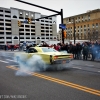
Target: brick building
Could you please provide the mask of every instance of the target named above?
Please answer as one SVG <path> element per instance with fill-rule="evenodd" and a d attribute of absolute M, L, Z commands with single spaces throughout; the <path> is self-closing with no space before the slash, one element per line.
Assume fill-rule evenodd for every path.
<path fill-rule="evenodd" d="M 98 9 L 94 10 L 88 11 L 85 13 L 73 16 L 67 17 L 63 19 L 64 24 L 66 24 L 66 28 L 67 38 L 69 40 L 73 40 L 74 38 L 74 32 L 75 34 L 75 39 L 78 40 L 89 40 L 91 41 L 100 40 L 100 9 Z"/>

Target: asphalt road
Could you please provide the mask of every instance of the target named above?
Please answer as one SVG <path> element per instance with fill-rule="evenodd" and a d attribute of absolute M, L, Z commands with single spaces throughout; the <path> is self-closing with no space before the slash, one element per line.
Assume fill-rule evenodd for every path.
<path fill-rule="evenodd" d="M 85 61 L 79 60 L 74 60 L 70 63 L 68 68 L 66 70 L 60 71 L 53 71 L 35 72 L 31 72 L 27 71 L 23 72 L 25 70 L 18 71 L 19 69 L 18 64 L 14 61 L 13 57 L 13 53 L 9 52 L 0 52 L 0 94 L 0 100 L 6 99 L 11 100 L 20 100 L 18 99 L 27 100 L 100 100 L 100 62 Z"/>

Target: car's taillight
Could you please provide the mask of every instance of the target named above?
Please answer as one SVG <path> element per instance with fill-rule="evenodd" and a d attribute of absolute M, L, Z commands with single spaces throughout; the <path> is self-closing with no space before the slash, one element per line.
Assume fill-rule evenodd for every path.
<path fill-rule="evenodd" d="M 56 60 L 58 57 L 59 56 L 54 56 L 54 60 Z"/>
<path fill-rule="evenodd" d="M 73 58 L 73 55 L 70 55 L 70 58 Z"/>

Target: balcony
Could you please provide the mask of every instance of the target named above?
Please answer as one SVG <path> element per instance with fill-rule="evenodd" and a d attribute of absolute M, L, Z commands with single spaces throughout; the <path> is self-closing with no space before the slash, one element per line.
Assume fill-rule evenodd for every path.
<path fill-rule="evenodd" d="M 4 30 L 7 32 L 11 32 L 11 30 Z"/>
<path fill-rule="evenodd" d="M 11 25 L 11 22 L 5 21 L 5 23 L 10 23 Z"/>
<path fill-rule="evenodd" d="M 4 32 L 4 30 L 0 30 L 0 32 Z"/>

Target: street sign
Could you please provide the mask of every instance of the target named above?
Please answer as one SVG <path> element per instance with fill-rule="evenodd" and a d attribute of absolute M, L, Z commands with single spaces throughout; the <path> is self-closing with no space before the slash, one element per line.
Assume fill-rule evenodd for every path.
<path fill-rule="evenodd" d="M 59 24 L 59 28 L 65 30 L 66 29 L 66 25 L 64 24 Z"/>

